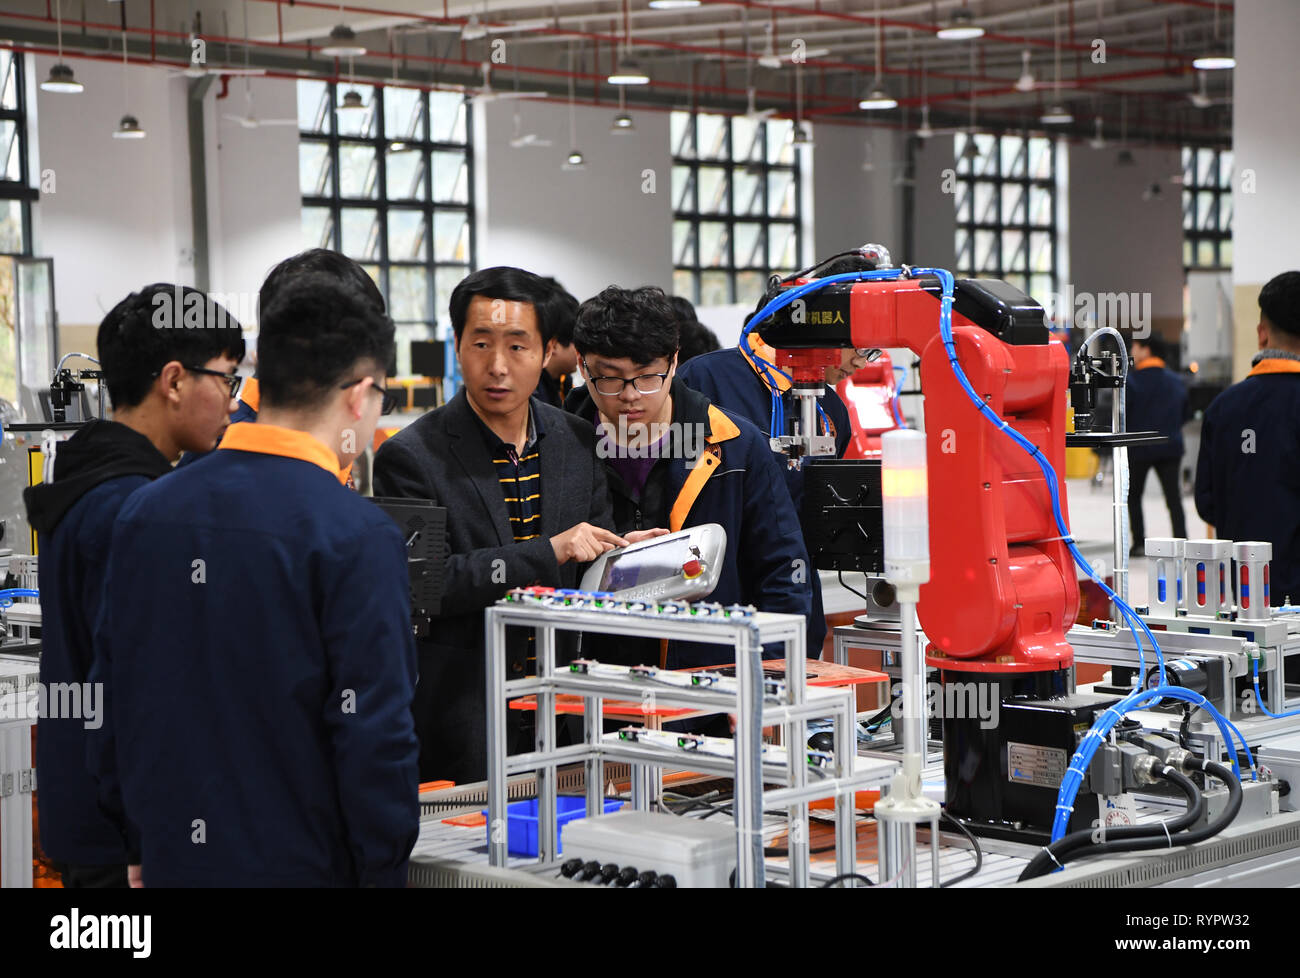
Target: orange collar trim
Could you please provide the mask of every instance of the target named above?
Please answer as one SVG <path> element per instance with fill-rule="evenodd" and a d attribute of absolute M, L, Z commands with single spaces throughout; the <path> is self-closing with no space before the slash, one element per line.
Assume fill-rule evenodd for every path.
<path fill-rule="evenodd" d="M 1278 358 L 1266 358 L 1253 367 L 1247 376 L 1254 376 L 1268 374 L 1293 373 L 1300 373 L 1300 361 Z"/>
<path fill-rule="evenodd" d="M 1153 356 L 1144 358 L 1135 364 L 1135 369 L 1141 370 L 1154 367 L 1159 368 L 1164 368 L 1167 364 L 1162 358 Z"/>
<path fill-rule="evenodd" d="M 293 458 L 316 464 L 342 482 L 348 473 L 340 473 L 337 455 L 312 435 L 302 431 L 256 422 L 240 422 L 229 426 L 219 446 L 221 450 L 237 450 Z"/>
<path fill-rule="evenodd" d="M 776 364 L 776 349 L 764 344 L 757 332 L 751 332 L 746 341 L 748 348 L 742 344 L 739 349 L 751 367 L 770 389 L 774 381 L 778 392 L 783 393 L 791 388 L 791 382 L 787 378 L 773 371 L 770 380 L 767 374 L 761 369 L 754 359 L 755 355 L 771 364 Z"/>
<path fill-rule="evenodd" d="M 255 377 L 247 377 L 241 386 L 239 398 L 248 408 L 255 412 L 259 412 L 260 400 L 260 389 L 258 381 Z"/>

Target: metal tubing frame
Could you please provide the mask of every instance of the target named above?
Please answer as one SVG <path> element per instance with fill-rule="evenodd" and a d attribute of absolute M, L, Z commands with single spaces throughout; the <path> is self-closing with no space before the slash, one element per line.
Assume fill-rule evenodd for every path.
<path fill-rule="evenodd" d="M 733 774 L 737 844 L 736 882 L 739 887 L 763 887 L 765 878 L 762 825 L 765 802 L 786 807 L 792 820 L 789 847 L 791 881 L 797 886 L 807 885 L 809 878 L 808 801 L 833 795 L 836 799 L 836 872 L 855 871 L 854 793 L 879 773 L 855 774 L 854 700 L 851 690 L 817 690 L 807 699 L 803 619 L 789 615 L 758 614 L 743 618 L 682 618 L 499 603 L 485 612 L 488 740 L 489 862 L 497 867 L 507 865 L 506 782 L 508 774 L 524 770 L 538 771 L 540 862 L 553 861 L 559 851 L 555 827 L 555 767 L 581 760 L 587 770 L 586 805 L 589 816 L 602 810 L 604 761 L 618 759 L 631 763 L 633 806 L 646 809 L 652 797 L 651 771 L 684 762 L 695 768 Z M 677 687 L 602 678 L 556 671 L 555 630 L 644 635 L 650 618 L 661 635 L 734 646 L 738 692 L 720 692 L 707 687 Z M 660 701 L 717 712 L 736 711 L 738 724 L 734 758 L 682 754 L 655 746 L 607 740 L 602 734 L 603 700 L 608 697 L 635 698 L 651 687 Z M 536 751 L 509 757 L 505 734 L 508 699 L 530 694 L 538 696 Z M 809 717 L 832 718 L 835 775 L 809 782 L 807 764 L 801 764 Z M 537 651 L 537 677 L 511 681 L 505 679 L 505 635 L 509 625 L 534 627 Z M 583 696 L 585 708 L 583 744 L 558 749 L 554 744 L 555 697 L 561 691 Z M 765 641 L 784 644 L 787 676 L 783 703 L 764 700 L 762 647 Z M 787 764 L 763 762 L 762 732 L 766 723 L 783 724 L 787 745 Z M 764 783 L 781 780 L 790 786 L 764 794 Z"/>

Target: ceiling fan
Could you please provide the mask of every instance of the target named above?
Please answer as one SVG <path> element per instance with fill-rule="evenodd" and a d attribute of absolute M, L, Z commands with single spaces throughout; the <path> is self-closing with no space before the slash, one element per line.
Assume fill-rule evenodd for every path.
<path fill-rule="evenodd" d="M 509 144 L 514 148 L 542 148 L 552 146 L 552 141 L 548 139 L 542 139 L 535 133 L 522 133 L 521 112 L 516 108 L 513 117 L 513 134 Z"/>
<path fill-rule="evenodd" d="M 193 27 L 187 38 L 186 43 L 192 53 L 190 62 L 185 68 L 168 68 L 169 73 L 173 76 L 199 79 L 209 76 L 232 75 L 266 75 L 265 69 L 248 67 L 248 51 L 247 12 L 245 8 L 245 67 L 240 68 L 216 66 L 209 67 L 206 56 L 207 44 L 201 34 L 201 11 L 194 12 Z"/>
<path fill-rule="evenodd" d="M 1207 72 L 1199 71 L 1199 88 L 1188 93 L 1188 100 L 1198 109 L 1207 109 L 1216 105 L 1229 105 L 1233 103 L 1231 97 L 1215 98 L 1210 97 L 1206 86 L 1207 78 Z"/>
<path fill-rule="evenodd" d="M 784 64 L 794 63 L 794 51 L 778 54 L 775 49 L 775 24 L 773 20 L 765 26 L 766 40 L 764 52 L 758 60 L 760 66 L 770 69 L 779 69 Z M 831 49 L 823 47 L 805 49 L 801 53 L 803 59 L 826 57 L 831 54 Z"/>
<path fill-rule="evenodd" d="M 466 99 L 472 102 L 488 102 L 508 99 L 545 98 L 549 94 L 544 91 L 521 91 L 517 89 L 512 91 L 503 91 L 494 89 L 491 84 L 491 63 L 486 61 L 481 64 L 483 79 L 483 86 L 476 88 L 465 88 Z"/>
<path fill-rule="evenodd" d="M 227 120 L 238 123 L 244 129 L 255 129 L 266 126 L 296 126 L 300 123 L 298 119 L 259 119 L 255 113 L 253 96 L 250 83 L 245 79 L 245 95 L 246 109 L 244 117 L 227 113 L 222 115 Z"/>
<path fill-rule="evenodd" d="M 506 24 L 488 24 L 487 1 L 483 0 L 481 11 L 471 11 L 463 24 L 455 23 L 427 23 L 410 28 L 414 33 L 423 30 L 459 34 L 461 39 L 465 41 L 481 40 L 491 34 L 496 34 L 534 30 L 541 27 L 550 26 L 552 22 L 547 19 L 536 19 Z"/>

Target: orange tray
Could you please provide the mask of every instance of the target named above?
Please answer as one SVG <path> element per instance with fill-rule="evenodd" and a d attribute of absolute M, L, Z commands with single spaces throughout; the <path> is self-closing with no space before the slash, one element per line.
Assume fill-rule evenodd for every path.
<path fill-rule="evenodd" d="M 807 660 L 806 666 L 808 686 L 833 688 L 889 682 L 889 675 L 875 671 L 817 660 Z M 650 716 L 671 719 L 697 715 L 702 711 L 679 707 L 655 706 L 641 702 L 609 700 L 603 704 L 603 715 L 619 718 L 632 718 Z M 556 699 L 556 712 L 562 714 L 582 714 L 584 710 L 584 698 L 576 694 L 557 694 Z M 509 701 L 509 709 L 535 712 L 538 703 L 533 695 Z M 785 673 L 785 659 L 763 660 L 765 673 Z M 682 670 L 687 672 L 717 670 L 717 665 Z"/>

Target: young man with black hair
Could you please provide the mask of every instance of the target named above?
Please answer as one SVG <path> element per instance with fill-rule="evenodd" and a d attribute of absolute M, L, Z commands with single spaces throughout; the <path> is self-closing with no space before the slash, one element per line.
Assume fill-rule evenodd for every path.
<path fill-rule="evenodd" d="M 544 365 L 534 396 L 545 403 L 561 409 L 573 385 L 572 375 L 576 368 L 576 355 L 572 343 L 573 328 L 579 306 L 579 301 L 552 277 L 544 280 L 552 290 L 537 306 L 537 314 L 545 323 L 544 330 L 548 335 Z"/>
<path fill-rule="evenodd" d="M 318 272 L 331 276 L 356 289 L 361 296 L 381 314 L 386 313 L 386 305 L 382 294 L 370 276 L 359 263 L 335 251 L 315 247 L 290 257 L 277 264 L 268 274 L 259 291 L 258 302 L 259 311 L 270 307 L 283 287 L 296 281 L 303 273 Z M 238 407 L 230 416 L 230 424 L 256 420 L 260 401 L 260 387 L 256 371 L 253 376 L 244 379 L 239 394 Z M 188 452 L 182 458 L 178 466 L 191 464 L 206 453 L 202 452 Z M 346 482 L 350 475 L 350 468 L 340 473 L 340 480 Z"/>
<path fill-rule="evenodd" d="M 791 433 L 794 422 L 799 418 L 800 408 L 789 379 L 762 363 L 775 364 L 776 354 L 754 330 L 744 344 L 697 356 L 682 366 L 678 377 L 688 386 L 703 394 L 713 403 L 737 413 L 757 426 L 761 431 L 776 435 Z M 827 382 L 819 402 L 824 414 L 822 433 L 834 435 L 836 447 L 835 458 L 842 458 L 851 441 L 852 431 L 848 410 L 835 390 L 835 383 L 865 365 L 868 350 L 842 349 L 840 367 L 827 368 Z M 827 633 L 819 576 L 811 569 L 812 607 L 808 622 L 808 651 L 810 657 L 819 658 Z M 803 527 L 803 501 L 804 469 L 790 467 L 785 456 L 777 455 L 776 461 L 783 475 L 796 512 Z M 788 431 L 770 432 L 773 401 L 777 396 L 783 401 Z M 766 296 L 755 309 L 756 314 L 767 302 Z"/>
<path fill-rule="evenodd" d="M 812 577 L 796 513 L 765 436 L 740 414 L 721 408 L 674 376 L 679 342 L 677 314 L 667 296 L 658 288 L 623 289 L 612 285 L 581 306 L 574 336 L 585 386 L 575 391 L 565 406 L 598 431 L 598 446 L 613 495 L 616 528 L 626 536 L 650 528 L 680 529 L 710 523 L 722 524 L 728 539 L 722 575 L 709 601 L 752 604 L 764 611 L 808 615 L 811 604 L 809 581 Z M 732 651 L 715 645 L 669 645 L 663 664 L 672 669 L 732 660 Z"/>
<path fill-rule="evenodd" d="M 258 347 L 261 400 L 258 421 L 232 424 L 217 451 L 132 497 L 117 518 L 97 635 L 106 652 L 98 666 L 107 676 L 108 724 L 95 752 L 110 788 L 116 775 L 124 814 L 138 834 L 145 886 L 405 886 L 407 861 L 418 831 L 417 746 L 410 713 L 416 676 L 406 549 L 397 525 L 370 501 L 343 488 L 336 473 L 369 445 L 387 394 L 382 383 L 394 346 L 394 326 L 362 291 L 323 272 L 293 272 L 261 315 Z"/>
<path fill-rule="evenodd" d="M 1276 606 L 1300 600 L 1300 271 L 1287 271 L 1266 282 L 1259 296 L 1260 320 L 1256 329 L 1260 350 L 1253 359 L 1249 375 L 1217 396 L 1206 411 L 1202 423 L 1195 489 L 1196 510 L 1220 538 L 1242 541 L 1267 541 L 1272 543 L 1270 602 Z"/>
<path fill-rule="evenodd" d="M 80 690 L 81 717 L 45 716 L 38 721 L 37 766 L 40 773 L 40 836 L 43 850 L 60 869 L 65 887 L 127 886 L 128 849 L 120 823 L 99 810 L 96 783 L 87 767 L 87 735 L 102 724 L 103 698 L 88 681 L 98 652 L 92 630 L 103 601 L 103 584 L 114 519 L 133 491 L 166 474 L 181 451 L 210 451 L 227 425 L 237 381 L 232 375 L 245 350 L 240 324 L 198 290 L 156 283 L 122 299 L 98 327 L 98 353 L 113 409 L 113 420 L 91 421 L 56 448 L 52 481 L 24 490 L 29 522 L 39 535 L 42 620 L 41 681 L 45 690 L 71 688 Z M 202 328 L 176 328 L 182 307 L 198 308 L 203 314 Z"/>
<path fill-rule="evenodd" d="M 463 387 L 449 403 L 425 415 L 379 447 L 373 466 L 376 496 L 426 498 L 448 509 L 449 552 L 441 613 L 428 640 L 420 642 L 420 680 L 416 696 L 416 724 L 421 746 L 421 780 L 444 778 L 463 783 L 486 778 L 486 688 L 483 611 L 514 586 L 576 587 L 581 564 L 629 541 L 612 532 L 612 512 L 603 469 L 596 457 L 591 427 L 533 397 L 550 337 L 547 317 L 537 312 L 551 291 L 540 277 L 516 267 L 493 267 L 472 273 L 454 288 L 449 305 Z M 521 678 L 532 669 L 532 649 L 525 636 L 515 634 L 506 652 L 508 678 Z M 507 735 L 511 751 L 522 749 L 529 734 L 528 724 L 513 710 Z"/>
<path fill-rule="evenodd" d="M 1167 367 L 1159 352 L 1163 345 L 1157 337 L 1131 340 L 1132 365 L 1128 373 L 1126 400 L 1126 428 L 1131 431 L 1156 431 L 1166 436 L 1166 442 L 1156 445 L 1135 445 L 1128 448 L 1130 475 L 1128 502 L 1131 532 L 1131 556 L 1144 554 L 1145 527 L 1142 505 L 1142 494 L 1149 472 L 1154 469 L 1162 488 L 1171 519 L 1173 537 L 1186 538 L 1186 524 L 1181 491 L 1181 466 L 1184 448 L 1182 426 L 1189 418 L 1187 389 L 1179 376 Z"/>

